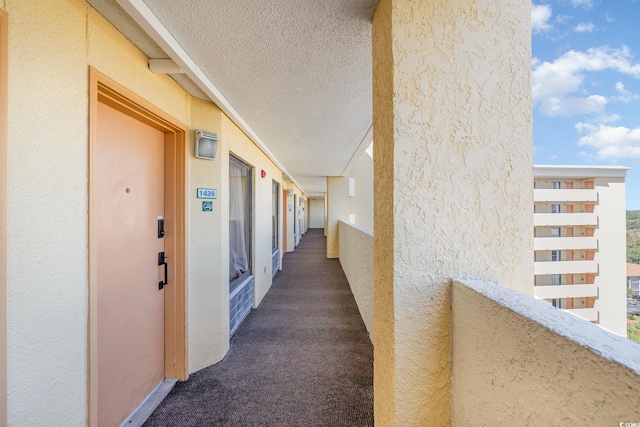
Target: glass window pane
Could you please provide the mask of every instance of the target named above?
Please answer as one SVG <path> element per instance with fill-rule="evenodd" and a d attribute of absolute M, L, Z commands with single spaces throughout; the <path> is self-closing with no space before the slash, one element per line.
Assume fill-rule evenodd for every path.
<path fill-rule="evenodd" d="M 250 189 L 250 168 L 239 164 L 232 160 L 230 161 L 229 176 L 229 248 L 230 252 L 229 261 L 229 276 L 230 282 L 242 276 L 245 272 L 249 272 L 251 267 L 251 261 L 250 257 L 251 247 L 251 215 L 250 202 L 251 198 Z"/>

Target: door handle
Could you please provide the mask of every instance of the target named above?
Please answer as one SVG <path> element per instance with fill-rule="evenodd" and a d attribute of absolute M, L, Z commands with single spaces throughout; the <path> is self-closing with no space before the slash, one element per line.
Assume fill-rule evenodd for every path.
<path fill-rule="evenodd" d="M 168 285 L 168 265 L 166 261 L 169 257 L 165 257 L 165 253 L 163 252 L 159 252 L 158 255 L 158 266 L 164 265 L 164 281 L 160 281 L 159 284 L 159 290 L 163 289 L 165 285 Z"/>

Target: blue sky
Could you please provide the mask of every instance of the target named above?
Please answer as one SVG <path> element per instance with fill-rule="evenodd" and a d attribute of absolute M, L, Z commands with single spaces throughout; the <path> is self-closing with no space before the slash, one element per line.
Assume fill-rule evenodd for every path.
<path fill-rule="evenodd" d="M 627 173 L 627 209 L 640 210 L 640 0 L 540 0 L 532 2 L 532 83 L 534 106 L 534 160 L 535 164 L 600 165 L 628 166 L 633 169 Z"/>

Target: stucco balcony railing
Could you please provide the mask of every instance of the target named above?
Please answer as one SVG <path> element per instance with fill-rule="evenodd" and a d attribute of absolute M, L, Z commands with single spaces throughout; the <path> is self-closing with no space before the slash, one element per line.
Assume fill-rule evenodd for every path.
<path fill-rule="evenodd" d="M 585 425 L 600 426 L 639 421 L 640 389 L 640 345 L 606 331 L 569 313 L 493 282 L 483 280 L 462 279 L 452 282 L 452 425 Z M 571 312 L 590 321 L 597 317 L 597 309 L 582 309 Z"/>
<path fill-rule="evenodd" d="M 374 320 L 374 302 L 373 298 L 374 294 L 373 257 L 373 236 L 371 232 L 351 223 L 340 221 L 339 226 L 339 259 L 347 279 L 372 342 L 374 342 L 374 330 L 373 326 Z"/>
<path fill-rule="evenodd" d="M 594 226 L 598 225 L 598 219 L 597 214 L 591 213 L 534 213 L 534 226 L 538 227 L 551 226 Z"/>
<path fill-rule="evenodd" d="M 587 321 L 597 320 L 597 309 L 558 310 L 547 303 L 487 280 L 467 278 L 455 278 L 450 281 L 451 303 L 442 308 L 447 312 L 433 313 L 443 319 L 442 334 L 449 334 L 451 346 L 450 379 L 451 426 L 486 425 L 615 425 L 639 421 L 640 395 L 640 345 L 606 331 Z M 373 239 L 371 234 L 349 223 L 341 222 L 339 227 L 340 261 L 349 281 L 365 324 L 373 323 Z M 593 294 L 595 285 L 549 286 L 543 288 L 576 288 L 570 291 Z M 593 265 L 593 262 L 575 261 L 584 264 Z M 562 262 L 549 262 L 558 266 Z"/>
<path fill-rule="evenodd" d="M 534 240 L 534 251 L 549 250 L 583 250 L 585 249 L 598 250 L 598 240 L 594 237 L 536 237 Z"/>
<path fill-rule="evenodd" d="M 598 263 L 595 261 L 588 261 L 580 260 L 578 261 L 546 261 L 534 262 L 534 274 L 537 275 L 564 274 L 577 274 L 592 273 L 594 274 L 598 272 Z"/>
<path fill-rule="evenodd" d="M 541 299 L 575 298 L 588 297 L 596 297 L 598 293 L 597 285 L 591 284 L 586 285 L 556 285 L 534 286 L 534 297 Z"/>
<path fill-rule="evenodd" d="M 590 189 L 534 189 L 534 202 L 565 202 L 569 203 L 592 202 L 597 202 L 598 199 L 596 190 Z"/>

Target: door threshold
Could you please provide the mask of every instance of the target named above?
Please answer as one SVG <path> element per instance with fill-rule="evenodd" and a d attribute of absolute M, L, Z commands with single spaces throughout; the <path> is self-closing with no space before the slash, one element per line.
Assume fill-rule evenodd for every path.
<path fill-rule="evenodd" d="M 166 379 L 161 382 L 126 420 L 122 423 L 120 427 L 141 427 L 144 423 L 174 387 L 178 380 L 176 379 Z"/>

